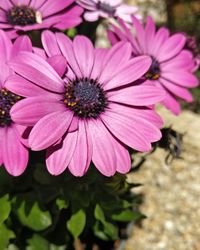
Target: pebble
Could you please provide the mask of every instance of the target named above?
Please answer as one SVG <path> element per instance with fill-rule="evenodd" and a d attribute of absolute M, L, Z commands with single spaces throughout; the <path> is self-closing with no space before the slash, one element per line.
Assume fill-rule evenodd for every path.
<path fill-rule="evenodd" d="M 163 149 L 157 149 L 156 152 L 149 156 L 147 160 L 142 166 L 139 171 L 128 176 L 129 181 L 144 184 L 137 189 L 133 189 L 133 192 L 144 196 L 144 201 L 139 209 L 148 217 L 143 220 L 141 227 L 133 226 L 128 240 L 126 243 L 125 250 L 200 250 L 200 135 L 199 131 L 200 125 L 200 116 L 189 111 L 183 111 L 181 115 L 176 118 L 163 108 L 158 110 L 164 119 L 166 125 L 172 125 L 172 127 L 181 133 L 187 131 L 183 139 L 183 145 L 184 149 L 182 153 L 182 159 L 175 159 L 170 166 L 167 166 L 164 161 L 166 153 Z"/>

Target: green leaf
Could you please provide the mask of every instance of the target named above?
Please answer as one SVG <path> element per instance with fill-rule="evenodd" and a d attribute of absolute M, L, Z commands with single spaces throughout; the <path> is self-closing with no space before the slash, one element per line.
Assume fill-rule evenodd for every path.
<path fill-rule="evenodd" d="M 109 237 L 103 232 L 101 227 L 99 226 L 101 226 L 99 221 L 96 221 L 95 225 L 93 227 L 94 235 L 104 241 L 108 241 L 109 239 Z"/>
<path fill-rule="evenodd" d="M 67 225 L 67 227 L 68 229 L 75 239 L 79 237 L 79 236 L 82 232 L 84 229 L 86 222 L 86 215 L 85 213 L 82 209 L 80 210 L 71 216 L 72 217 L 68 220 Z"/>
<path fill-rule="evenodd" d="M 13 244 L 9 244 L 9 246 L 5 249 L 8 250 L 19 250 L 19 248 Z"/>
<path fill-rule="evenodd" d="M 140 213 L 129 210 L 125 210 L 125 211 L 120 212 L 122 213 L 112 215 L 112 219 L 117 221 L 126 222 L 137 220 L 143 217 L 142 216 Z"/>
<path fill-rule="evenodd" d="M 0 198 L 0 224 L 4 222 L 8 217 L 10 213 L 11 209 L 11 206 L 9 200 L 9 195 L 4 195 L 4 196 Z"/>
<path fill-rule="evenodd" d="M 118 227 L 110 223 L 106 222 L 104 222 L 104 230 L 105 234 L 109 236 L 111 238 L 109 239 L 115 240 L 119 238 L 118 235 Z"/>
<path fill-rule="evenodd" d="M 103 223 L 105 222 L 105 216 L 103 211 L 99 204 L 97 204 L 95 208 L 94 214 L 95 218 Z"/>
<path fill-rule="evenodd" d="M 26 248 L 26 250 L 49 250 L 49 245 L 48 241 L 39 235 L 38 234 L 34 234 L 32 238 L 28 240 L 28 244 L 29 244 Z"/>
<path fill-rule="evenodd" d="M 58 198 L 56 201 L 56 205 L 58 206 L 59 210 L 66 209 L 69 205 L 69 204 L 66 200 L 60 199 Z"/>
<path fill-rule="evenodd" d="M 15 236 L 14 232 L 8 229 L 7 228 L 4 224 L 0 224 L 0 250 L 5 250 L 9 243 L 10 239 L 15 238 Z"/>
<path fill-rule="evenodd" d="M 23 201 L 17 209 L 17 215 L 22 224 L 36 231 L 40 231 L 45 229 L 51 225 L 52 223 L 52 219 L 50 213 L 47 211 L 42 211 L 39 206 L 37 202 L 36 202 L 27 210 L 25 201 Z"/>

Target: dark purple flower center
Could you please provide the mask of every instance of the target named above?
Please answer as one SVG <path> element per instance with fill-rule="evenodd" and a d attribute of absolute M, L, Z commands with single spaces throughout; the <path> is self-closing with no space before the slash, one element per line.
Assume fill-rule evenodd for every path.
<path fill-rule="evenodd" d="M 21 97 L 17 95 L 16 95 L 9 91 L 5 89 L 1 89 L 0 92 L 0 127 L 10 126 L 8 125 L 10 125 L 12 121 L 10 115 L 10 110 L 15 103 L 21 99 Z"/>
<path fill-rule="evenodd" d="M 116 9 L 112 6 L 107 3 L 102 2 L 98 2 L 97 4 L 97 8 L 103 11 L 104 12 L 105 12 L 110 15 L 113 16 L 115 13 Z"/>
<path fill-rule="evenodd" d="M 9 24 L 14 25 L 24 26 L 38 23 L 37 20 L 37 12 L 33 9 L 29 7 L 23 5 L 21 6 L 15 6 L 8 10 L 7 15 L 7 20 Z"/>
<path fill-rule="evenodd" d="M 67 84 L 66 89 L 65 95 L 64 102 L 68 108 L 74 111 L 75 115 L 81 118 L 97 118 L 105 109 L 107 105 L 107 99 L 104 91 L 102 88 L 95 80 L 86 78 L 81 78 L 83 79 L 76 80 Z"/>
<path fill-rule="evenodd" d="M 145 75 L 146 78 L 151 80 L 155 80 L 159 79 L 160 75 L 160 67 L 158 62 L 154 59 L 152 59 L 152 63 L 149 70 Z"/>

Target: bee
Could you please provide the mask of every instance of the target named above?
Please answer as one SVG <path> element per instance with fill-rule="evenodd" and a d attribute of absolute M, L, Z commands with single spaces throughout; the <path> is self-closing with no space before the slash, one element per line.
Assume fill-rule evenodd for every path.
<path fill-rule="evenodd" d="M 166 155 L 165 161 L 167 165 L 170 165 L 174 159 L 181 159 L 182 147 L 182 143 L 184 134 L 178 132 L 172 129 L 171 125 L 170 127 L 161 129 L 162 135 L 162 136 L 161 140 L 156 143 L 156 147 L 158 147 L 162 148 L 168 152 L 167 157 Z"/>

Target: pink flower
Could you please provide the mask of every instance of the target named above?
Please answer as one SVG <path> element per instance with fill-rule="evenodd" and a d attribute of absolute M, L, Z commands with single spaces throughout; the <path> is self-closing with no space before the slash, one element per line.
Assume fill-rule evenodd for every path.
<path fill-rule="evenodd" d="M 25 136 L 26 127 L 16 124 L 12 119 L 10 115 L 10 110 L 14 104 L 18 102 L 22 97 L 10 91 L 5 87 L 8 76 L 11 80 L 14 76 L 16 82 L 19 80 L 17 75 L 7 66 L 7 61 L 16 56 L 21 50 L 28 51 L 32 51 L 32 45 L 28 37 L 24 36 L 20 37 L 12 44 L 12 43 L 5 33 L 1 29 L 0 34 L 0 91 L 0 166 L 3 164 L 7 171 L 13 176 L 17 176 L 23 173 L 27 165 L 28 161 L 28 149 L 22 144 L 26 143 L 25 138 L 22 138 L 22 135 Z M 23 83 L 25 84 L 27 80 L 23 79 Z"/>
<path fill-rule="evenodd" d="M 152 59 L 152 63 L 148 73 L 145 74 L 146 79 L 148 79 L 157 86 L 165 90 L 166 92 L 166 98 L 161 103 L 175 114 L 180 114 L 181 108 L 177 98 L 181 98 L 190 103 L 193 99 L 191 94 L 188 90 L 188 88 L 192 88 L 198 86 L 198 79 L 193 75 L 194 63 L 193 57 L 190 51 L 184 49 L 186 38 L 183 34 L 178 33 L 170 36 L 168 29 L 161 27 L 156 33 L 156 27 L 151 17 L 148 17 L 147 22 L 144 28 L 139 21 L 133 16 L 133 25 L 136 31 L 136 35 L 133 35 L 122 20 L 118 20 L 122 29 L 113 26 L 113 31 L 109 31 L 109 37 L 113 45 L 119 41 L 128 41 L 131 43 L 134 56 L 145 55 L 149 55 Z"/>
<path fill-rule="evenodd" d="M 46 61 L 36 54 L 22 51 L 15 59 L 10 62 L 11 66 L 22 78 L 31 81 L 23 86 L 19 81 L 15 85 L 15 93 L 22 93 L 23 89 L 29 93 L 28 97 L 15 104 L 11 111 L 11 116 L 14 121 L 24 126 L 34 126 L 29 136 L 29 146 L 36 151 L 47 149 L 46 160 L 48 171 L 54 175 L 61 174 L 67 167 L 74 176 L 83 176 L 87 171 L 91 161 L 103 175 L 112 176 L 115 172 L 124 173 L 128 172 L 131 166 L 130 156 L 127 149 L 127 145 L 139 151 L 150 151 L 151 143 L 160 139 L 161 135 L 159 128 L 162 124 L 160 117 L 152 110 L 146 107 L 160 101 L 163 97 L 163 91 L 145 82 L 146 86 L 134 84 L 135 81 L 145 74 L 151 64 L 151 59 L 147 56 L 136 57 L 131 60 L 131 46 L 127 43 L 119 43 L 109 50 L 103 49 L 94 49 L 89 39 L 83 36 L 76 36 L 73 42 L 62 33 L 54 34 L 47 30 L 42 36 L 43 45 L 49 57 L 62 53 L 68 61 L 68 70 L 65 76 L 59 75 Z M 60 72 L 64 72 L 66 64 L 58 63 Z M 6 87 L 12 89 L 12 82 L 7 81 Z"/>
<path fill-rule="evenodd" d="M 125 22 L 131 22 L 131 15 L 133 14 L 137 14 L 138 9 L 137 7 L 128 5 L 123 3 L 123 0 L 77 0 L 76 2 L 80 5 L 87 10 L 89 10 L 84 13 L 84 18 L 88 21 L 92 21 L 90 22 L 96 21 L 101 17 L 105 18 L 114 17 L 118 17 L 122 18 Z"/>
<path fill-rule="evenodd" d="M 14 38 L 18 36 L 22 32 L 33 30 L 46 29 L 48 28 L 65 29 L 74 27 L 81 23 L 82 20 L 80 16 L 84 10 L 80 6 L 76 6 L 75 0 L 11 0 L 2 0 L 0 3 L 0 29 L 3 29 L 9 34 L 10 38 Z"/>
<path fill-rule="evenodd" d="M 193 55 L 194 59 L 194 67 L 193 71 L 197 71 L 199 69 L 200 65 L 200 52 L 198 48 L 196 38 L 194 36 L 190 36 L 186 34 L 185 33 L 186 39 L 186 43 L 184 49 L 186 49 L 190 51 Z"/>

